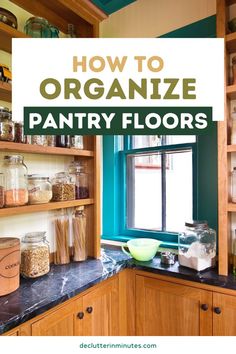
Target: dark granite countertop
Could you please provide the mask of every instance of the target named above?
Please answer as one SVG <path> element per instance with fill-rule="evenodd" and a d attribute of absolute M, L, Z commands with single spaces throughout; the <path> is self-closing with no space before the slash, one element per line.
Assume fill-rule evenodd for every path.
<path fill-rule="evenodd" d="M 35 279 L 21 279 L 21 283 L 20 288 L 13 293 L 0 298 L 0 334 L 1 334 L 13 328 L 67 300 L 100 282 L 108 278 L 126 268 L 132 268 L 183 279 L 220 287 L 236 290 L 236 277 L 230 276 L 226 277 L 217 275 L 216 269 L 199 273 L 187 268 L 179 266 L 177 261 L 174 266 L 163 266 L 160 262 L 160 258 L 156 257 L 151 262 L 138 262 L 128 257 L 118 248 L 105 246 L 102 250 L 102 257 L 98 260 L 92 259 L 79 263 L 71 263 L 68 265 L 57 266 L 53 265 L 48 275 Z"/>

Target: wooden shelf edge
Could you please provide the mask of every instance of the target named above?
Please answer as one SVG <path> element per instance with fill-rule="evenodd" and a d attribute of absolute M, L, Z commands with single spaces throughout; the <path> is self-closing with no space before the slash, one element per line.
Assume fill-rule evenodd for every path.
<path fill-rule="evenodd" d="M 0 209 L 0 217 L 18 215 L 28 213 L 41 212 L 46 211 L 55 210 L 63 208 L 68 208 L 87 205 L 91 205 L 95 203 L 93 198 L 89 198 L 87 199 L 76 200 L 70 201 L 56 202 L 52 202 L 45 204 L 27 205 L 19 207 L 6 208 Z"/>
<path fill-rule="evenodd" d="M 12 96 L 12 85 L 8 83 L 1 81 L 0 82 L 0 100 L 6 101 L 7 102 L 11 102 Z"/>
<path fill-rule="evenodd" d="M 232 152 L 236 152 L 236 145 L 228 145 L 227 148 L 227 152 L 231 153 Z"/>
<path fill-rule="evenodd" d="M 94 152 L 89 150 L 82 150 L 71 148 L 63 148 L 57 147 L 43 146 L 27 144 L 16 143 L 12 142 L 6 142 L 0 141 L 0 151 L 6 151 L 26 153 L 35 154 L 42 154 L 71 156 L 92 157 L 94 156 Z"/>
<path fill-rule="evenodd" d="M 227 86 L 226 87 L 226 93 L 229 99 L 230 97 L 231 101 L 232 99 L 236 99 L 236 85 L 229 85 Z"/>
<path fill-rule="evenodd" d="M 232 5 L 236 3 L 236 0 L 227 0 L 227 4 L 228 6 Z"/>

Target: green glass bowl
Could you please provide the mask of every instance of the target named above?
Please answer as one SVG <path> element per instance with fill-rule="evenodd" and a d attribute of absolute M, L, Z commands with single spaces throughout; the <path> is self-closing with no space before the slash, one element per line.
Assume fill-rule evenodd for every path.
<path fill-rule="evenodd" d="M 137 260 L 142 261 L 149 261 L 154 258 L 159 247 L 162 242 L 158 240 L 154 239 L 144 238 L 141 238 L 137 239 L 129 240 L 125 246 L 122 246 L 122 251 L 129 256 L 130 256 Z M 129 252 L 128 253 L 125 249 L 126 246 L 129 250 Z"/>

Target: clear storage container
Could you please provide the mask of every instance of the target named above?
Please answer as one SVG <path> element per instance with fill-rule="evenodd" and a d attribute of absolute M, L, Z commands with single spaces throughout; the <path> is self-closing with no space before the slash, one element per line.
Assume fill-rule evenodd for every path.
<path fill-rule="evenodd" d="M 24 26 L 25 33 L 34 38 L 49 38 L 51 37 L 51 33 L 50 26 L 47 20 L 43 18 L 39 17 L 31 17 L 26 21 L 25 28 Z"/>
<path fill-rule="evenodd" d="M 84 212 L 84 206 L 81 206 L 76 208 L 73 214 L 72 222 L 73 234 L 73 260 L 76 261 L 83 261 L 87 259 L 87 249 L 86 228 L 86 216 Z"/>
<path fill-rule="evenodd" d="M 56 212 L 54 223 L 54 234 L 55 246 L 54 259 L 54 263 L 59 265 L 62 264 L 66 264 L 70 262 L 69 243 L 69 218 L 67 209 L 61 209 Z"/>
<path fill-rule="evenodd" d="M 178 251 L 179 253 L 178 258 L 180 265 L 188 267 L 196 270 L 201 271 L 214 266 L 215 265 L 216 251 L 216 233 L 213 229 L 209 228 L 207 221 L 194 221 L 185 223 L 185 230 L 179 234 Z"/>
<path fill-rule="evenodd" d="M 23 161 L 23 156 L 19 155 L 10 155 L 8 156 L 4 156 L 3 171 L 5 179 L 5 194 L 4 192 L 5 200 L 5 206 L 10 207 L 20 206 L 24 205 L 28 203 L 28 185 L 27 172 L 27 168 Z"/>
<path fill-rule="evenodd" d="M 73 182 L 75 182 L 75 198 L 78 199 L 82 199 L 89 198 L 89 176 L 88 174 L 84 172 L 84 166 L 79 162 L 75 161 L 70 164 L 69 169 L 69 174 L 71 177 Z"/>
<path fill-rule="evenodd" d="M 47 146 L 47 136 L 43 135 L 32 135 L 31 138 L 31 142 L 29 142 L 33 145 Z"/>
<path fill-rule="evenodd" d="M 71 136 L 71 148 L 82 149 L 84 148 L 83 141 L 83 136 L 81 135 L 74 135 L 76 136 Z"/>
<path fill-rule="evenodd" d="M 50 202 L 52 198 L 52 186 L 50 180 L 49 182 L 49 177 L 44 176 L 35 174 L 33 175 L 29 175 L 28 178 L 28 186 L 29 200 L 29 204 L 41 204 Z"/>
<path fill-rule="evenodd" d="M 12 120 L 12 116 L 11 112 L 9 112 L 8 108 L 4 107 L 0 107 L 0 140 L 3 141 L 8 141 L 13 142 L 14 140 L 14 123 Z"/>
<path fill-rule="evenodd" d="M 53 201 L 64 201 L 75 200 L 75 185 L 72 181 L 71 178 L 68 173 L 64 172 L 56 173 L 56 177 L 52 180 L 52 183 Z"/>
<path fill-rule="evenodd" d="M 48 273 L 50 269 L 50 253 L 49 244 L 46 239 L 45 232 L 31 232 L 33 233 L 28 233 L 24 236 L 22 240 L 21 255 L 21 273 L 24 277 L 31 278 L 35 278 L 44 275 Z"/>

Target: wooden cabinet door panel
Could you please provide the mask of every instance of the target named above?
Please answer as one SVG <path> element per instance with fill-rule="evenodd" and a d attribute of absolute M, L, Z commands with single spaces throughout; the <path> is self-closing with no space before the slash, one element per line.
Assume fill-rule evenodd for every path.
<path fill-rule="evenodd" d="M 114 335 L 114 336 L 119 334 L 119 323 L 118 300 L 118 276 L 113 279 L 108 279 L 105 283 L 100 285 L 97 289 L 92 291 L 83 297 L 83 308 L 85 315 L 83 322 L 83 336 L 105 336 Z M 87 311 L 91 311 L 92 308 L 92 312 L 90 313 Z"/>
<path fill-rule="evenodd" d="M 32 324 L 32 336 L 74 336 L 74 316 L 75 318 L 74 309 L 74 303 L 72 302 L 58 309 L 54 312 L 47 315 L 43 318 Z"/>
<path fill-rule="evenodd" d="M 216 336 L 236 336 L 236 297 L 234 296 L 221 294 L 217 293 L 213 293 L 213 335 Z M 221 313 L 220 314 L 216 314 L 214 310 L 216 308 L 220 308 Z"/>
<path fill-rule="evenodd" d="M 136 276 L 136 335 L 153 336 L 187 336 L 212 335 L 212 315 L 211 311 L 212 297 L 212 293 L 207 291 L 155 279 L 141 276 Z M 208 304 L 208 311 L 201 310 L 201 304 Z"/>

